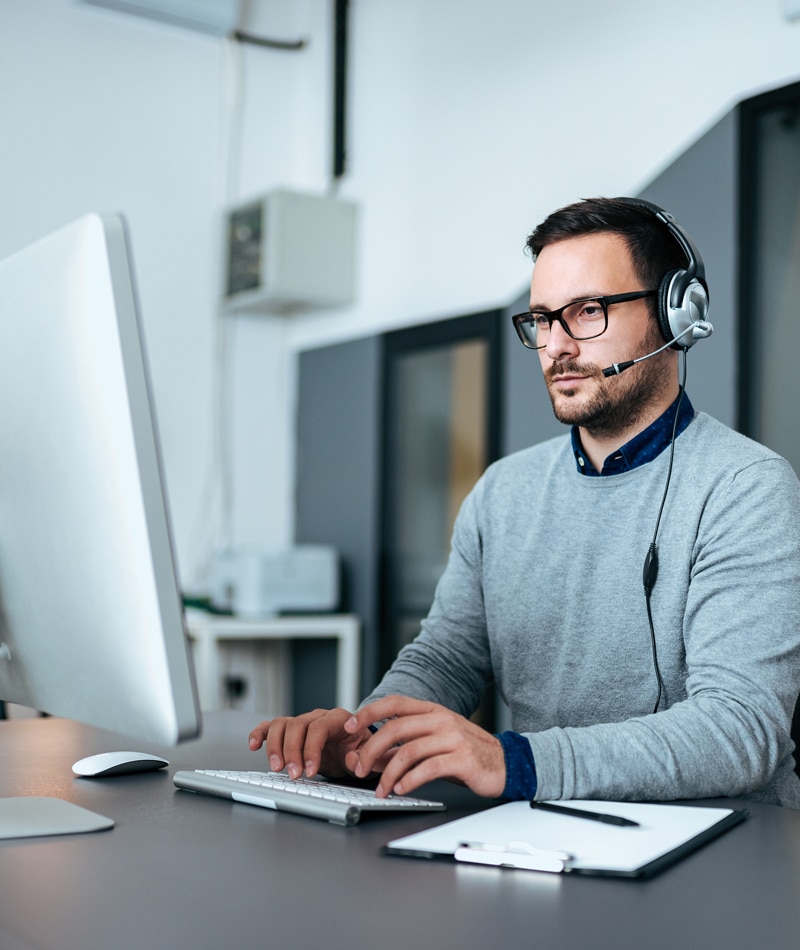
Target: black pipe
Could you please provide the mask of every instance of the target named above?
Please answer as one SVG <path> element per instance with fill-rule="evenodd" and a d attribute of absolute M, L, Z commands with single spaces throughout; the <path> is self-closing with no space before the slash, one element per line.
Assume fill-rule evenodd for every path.
<path fill-rule="evenodd" d="M 333 163 L 332 167 L 334 179 L 337 180 L 344 175 L 346 164 L 346 97 L 347 75 L 348 18 L 349 0 L 335 0 L 334 93 L 333 128 Z"/>

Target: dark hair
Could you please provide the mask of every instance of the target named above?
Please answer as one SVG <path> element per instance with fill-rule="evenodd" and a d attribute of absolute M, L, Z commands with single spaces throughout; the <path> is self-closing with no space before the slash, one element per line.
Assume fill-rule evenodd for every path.
<path fill-rule="evenodd" d="M 687 267 L 686 255 L 666 225 L 657 218 L 652 211 L 621 198 L 593 198 L 582 200 L 551 213 L 528 237 L 526 245 L 535 260 L 544 247 L 565 239 L 603 232 L 619 234 L 625 241 L 629 249 L 634 269 L 644 288 L 656 289 L 667 272 Z"/>

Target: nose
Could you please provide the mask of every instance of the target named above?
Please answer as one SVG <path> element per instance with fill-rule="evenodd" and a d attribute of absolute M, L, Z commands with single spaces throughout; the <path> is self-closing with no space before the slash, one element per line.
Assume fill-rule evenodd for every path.
<path fill-rule="evenodd" d="M 548 341 L 544 351 L 548 358 L 555 361 L 576 356 L 579 350 L 578 342 L 569 335 L 558 320 L 553 320 L 550 330 Z"/>

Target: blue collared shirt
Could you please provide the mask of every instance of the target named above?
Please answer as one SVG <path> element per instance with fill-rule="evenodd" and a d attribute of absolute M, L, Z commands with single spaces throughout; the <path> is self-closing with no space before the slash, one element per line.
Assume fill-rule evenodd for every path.
<path fill-rule="evenodd" d="M 694 417 L 695 412 L 688 395 L 685 394 L 678 408 L 679 396 L 664 413 L 649 426 L 605 459 L 601 472 L 597 471 L 583 449 L 577 426 L 571 429 L 572 448 L 579 471 L 588 476 L 608 476 L 631 470 L 656 458 L 670 445 L 675 418 L 675 413 L 679 410 L 679 414 L 676 437 L 684 431 Z"/>
<path fill-rule="evenodd" d="M 597 471 L 583 450 L 577 427 L 571 429 L 572 448 L 579 472 L 588 476 L 604 477 L 628 471 L 653 460 L 670 446 L 677 411 L 678 417 L 675 432 L 676 438 L 685 430 L 694 417 L 695 411 L 688 397 L 684 393 L 683 400 L 679 396 L 664 413 L 649 426 L 605 459 L 601 472 Z M 506 780 L 502 798 L 512 800 L 532 800 L 535 796 L 537 785 L 535 761 L 528 741 L 519 733 L 509 731 L 497 736 L 503 748 L 506 768 Z"/>

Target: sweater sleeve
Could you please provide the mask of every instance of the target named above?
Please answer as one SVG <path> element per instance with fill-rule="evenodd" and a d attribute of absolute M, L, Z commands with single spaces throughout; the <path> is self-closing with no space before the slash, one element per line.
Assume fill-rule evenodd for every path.
<path fill-rule="evenodd" d="M 685 697 L 652 714 L 582 727 L 559 726 L 527 735 L 537 767 L 537 798 L 590 798 L 663 800 L 725 796 L 744 796 L 800 808 L 800 788 L 793 766 L 790 726 L 800 680 L 800 489 L 786 461 L 772 456 L 739 469 L 706 500 L 695 543 L 685 604 L 679 614 L 669 601 L 670 585 L 660 592 L 655 622 L 657 637 L 682 637 L 685 648 Z"/>

